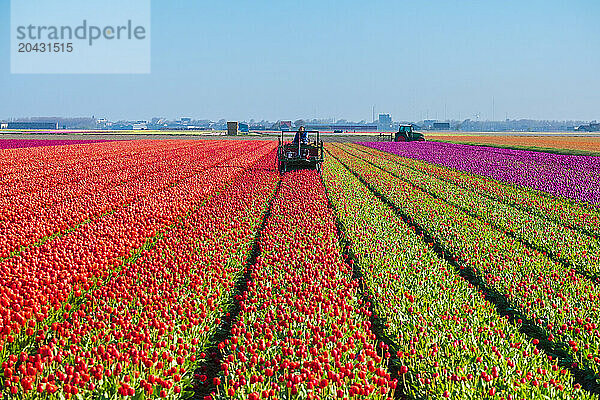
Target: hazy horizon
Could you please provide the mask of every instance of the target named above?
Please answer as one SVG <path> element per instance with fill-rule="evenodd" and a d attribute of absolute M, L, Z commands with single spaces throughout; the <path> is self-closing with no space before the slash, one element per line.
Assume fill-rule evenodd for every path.
<path fill-rule="evenodd" d="M 184 116 L 209 119 L 268 120 L 308 118 L 328 118 L 371 121 L 373 105 L 376 113 L 391 113 L 394 120 L 450 119 L 463 120 L 479 114 L 481 119 L 600 120 L 600 23 L 600 3 L 591 1 L 518 1 L 462 2 L 423 1 L 416 3 L 380 1 L 368 2 L 349 1 L 343 2 L 224 2 L 152 2 L 151 74 L 138 75 L 19 75 L 10 73 L 10 1 L 0 0 L 0 50 L 3 55 L 0 70 L 0 118 L 44 116 L 74 117 L 95 115 L 113 120 L 164 117 L 174 119 Z"/>

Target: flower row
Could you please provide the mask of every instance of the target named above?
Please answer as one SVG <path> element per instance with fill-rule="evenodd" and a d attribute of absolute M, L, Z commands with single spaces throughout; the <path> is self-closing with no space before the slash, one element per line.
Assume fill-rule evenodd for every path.
<path fill-rule="evenodd" d="M 313 171 L 285 173 L 260 238 L 260 253 L 253 268 L 247 290 L 238 298 L 241 302 L 241 311 L 231 330 L 231 338 L 220 343 L 224 355 L 218 395 L 229 398 L 244 399 L 275 398 L 279 399 L 298 398 L 345 398 L 354 397 L 376 399 L 392 399 L 396 383 L 386 370 L 389 355 L 385 346 L 379 346 L 370 327 L 369 312 L 358 292 L 357 281 L 352 279 L 352 270 L 343 260 L 339 247 L 333 213 L 328 207 L 326 194 L 318 174 Z"/>
<path fill-rule="evenodd" d="M 508 205 L 473 191 L 466 189 L 425 173 L 376 155 L 361 152 L 354 148 L 344 148 L 349 152 L 388 172 L 437 198 L 441 199 L 475 217 L 492 225 L 496 228 L 530 245 L 531 247 L 550 254 L 555 258 L 581 271 L 594 275 L 600 275 L 600 243 L 595 239 L 578 231 L 545 219 L 535 214 Z"/>
<path fill-rule="evenodd" d="M 225 187 L 246 168 L 254 164 L 273 149 L 240 154 L 224 168 L 214 168 L 181 180 L 175 185 L 170 186 L 149 196 L 141 198 L 76 230 L 36 247 L 28 248 L 18 255 L 4 260 L 0 274 L 0 361 L 6 361 L 7 352 L 16 352 L 44 338 L 44 330 L 54 322 L 60 321 L 85 294 L 108 279 L 123 266 L 123 261 L 166 228 L 179 220 Z"/>
<path fill-rule="evenodd" d="M 61 167 L 53 169 L 51 174 L 36 172 L 30 180 L 31 173 L 14 173 L 9 181 L 1 182 L 0 188 L 7 193 L 0 200 L 0 258 L 5 257 L 24 246 L 29 246 L 44 238 L 63 233 L 91 219 L 96 219 L 143 196 L 148 196 L 215 165 L 228 161 L 232 156 L 232 150 L 241 150 L 241 145 L 234 147 L 213 142 L 206 144 L 185 144 L 141 143 L 138 149 L 126 141 L 112 144 L 117 149 L 101 158 L 86 159 L 89 152 L 98 145 L 83 146 L 83 151 L 77 157 L 81 162 L 75 166 L 64 166 L 62 157 L 48 157 L 46 161 L 58 163 Z M 123 158 L 122 153 L 135 149 L 135 156 Z M 19 162 L 12 167 L 18 171 Z"/>
<path fill-rule="evenodd" d="M 24 398 L 34 398 L 42 393 L 62 397 L 94 398 L 100 394 L 110 397 L 118 395 L 142 397 L 179 398 L 192 382 L 193 370 L 223 312 L 223 306 L 229 299 L 236 280 L 241 276 L 259 225 L 278 181 L 278 176 L 274 170 L 264 169 L 263 165 L 274 162 L 275 152 L 256 162 L 256 168 L 251 168 L 241 174 L 221 193 L 210 198 L 155 239 L 150 246 L 128 262 L 108 279 L 83 295 L 76 303 L 68 307 L 64 317 L 48 326 L 40 327 L 36 349 L 13 353 L 3 365 L 6 390 L 14 394 L 21 393 Z"/>
<path fill-rule="evenodd" d="M 364 282 L 377 304 L 377 313 L 385 321 L 386 333 L 395 346 L 393 350 L 403 382 L 404 393 L 414 398 L 444 398 L 477 399 L 497 396 L 507 398 L 586 398 L 587 394 L 575 388 L 572 377 L 536 348 L 534 341 L 519 332 L 518 328 L 496 313 L 493 305 L 457 274 L 452 267 L 436 255 L 422 239 L 387 206 L 382 203 L 350 172 L 336 160 L 329 157 L 324 168 L 323 178 L 329 195 L 364 278 Z"/>
<path fill-rule="evenodd" d="M 106 142 L 107 140 L 103 139 L 89 140 L 74 140 L 70 139 L 64 140 L 51 140 L 43 139 L 39 140 L 29 139 L 0 139 L 0 149 L 5 149 L 28 148 L 44 146 L 55 146 L 76 145 L 96 143 Z"/>
<path fill-rule="evenodd" d="M 351 145 L 346 149 L 359 149 L 363 151 L 408 167 L 412 169 L 451 183 L 463 188 L 491 198 L 540 217 L 586 233 L 600 239 L 600 211 L 587 207 L 582 204 L 563 198 L 545 195 L 541 192 L 524 187 L 500 182 L 494 179 L 485 176 L 481 176 L 429 163 L 418 159 L 408 158 L 358 145 Z"/>
<path fill-rule="evenodd" d="M 564 155 L 533 151 L 493 148 L 482 146 L 473 146 L 461 144 L 437 142 L 414 142 L 412 143 L 366 143 L 371 147 L 403 156 L 422 160 L 447 167 L 493 178 L 497 180 L 540 190 L 557 196 L 564 197 L 591 204 L 600 207 L 600 182 L 597 178 L 600 174 L 600 157 L 586 156 Z"/>
<path fill-rule="evenodd" d="M 590 368 L 596 373 L 600 372 L 600 309 L 598 305 L 600 290 L 595 284 L 566 267 L 551 260 L 538 251 L 531 250 L 516 240 L 495 229 L 488 223 L 472 217 L 463 211 L 416 188 L 412 185 L 368 163 L 337 148 L 332 148 L 331 152 L 346 164 L 372 188 L 387 198 L 407 218 L 430 234 L 462 267 L 471 270 L 485 282 L 488 287 L 504 295 L 514 309 L 518 310 L 547 333 L 549 340 L 566 349 L 577 364 Z"/>

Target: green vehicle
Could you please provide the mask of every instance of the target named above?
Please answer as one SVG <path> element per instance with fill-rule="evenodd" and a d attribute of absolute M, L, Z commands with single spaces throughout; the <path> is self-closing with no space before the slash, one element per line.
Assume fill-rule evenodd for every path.
<path fill-rule="evenodd" d="M 283 130 L 279 139 L 278 152 L 278 168 L 281 174 L 294 169 L 314 169 L 321 173 L 324 156 L 323 141 L 321 140 L 319 131 L 303 131 L 307 134 L 305 140 L 301 140 L 286 142 L 284 136 Z M 312 135 L 312 141 L 310 137 Z"/>
<path fill-rule="evenodd" d="M 425 137 L 422 133 L 414 131 L 412 125 L 400 125 L 398 132 L 395 133 L 394 140 L 396 142 L 402 142 L 421 141 L 425 141 Z"/>

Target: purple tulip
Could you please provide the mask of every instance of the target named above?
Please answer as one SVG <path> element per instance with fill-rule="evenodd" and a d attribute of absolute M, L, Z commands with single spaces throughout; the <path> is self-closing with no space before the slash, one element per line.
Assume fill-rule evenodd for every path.
<path fill-rule="evenodd" d="M 600 206 L 600 157 L 590 156 L 564 155 L 542 152 L 438 142 L 412 142 L 406 143 L 373 142 L 360 144 L 407 158 L 417 159 L 474 174 L 487 176 L 498 180 L 539 190 L 558 196 L 564 197 Z"/>

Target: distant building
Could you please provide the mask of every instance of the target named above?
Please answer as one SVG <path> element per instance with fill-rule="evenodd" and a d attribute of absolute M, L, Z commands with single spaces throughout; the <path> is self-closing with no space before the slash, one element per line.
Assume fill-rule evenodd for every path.
<path fill-rule="evenodd" d="M 2 124 L 3 128 L 1 129 L 30 130 L 57 130 L 59 127 L 58 122 L 9 122 Z"/>
<path fill-rule="evenodd" d="M 600 123 L 591 123 L 589 124 L 585 125 L 581 125 L 575 129 L 578 131 L 591 132 L 596 132 L 600 131 Z"/>
<path fill-rule="evenodd" d="M 184 124 L 191 124 L 192 119 L 187 117 L 183 117 L 182 119 L 181 117 L 181 123 Z"/>
<path fill-rule="evenodd" d="M 392 127 L 393 123 L 392 122 L 392 118 L 390 114 L 379 114 L 377 125 L 377 130 L 380 131 L 392 131 Z"/>
<path fill-rule="evenodd" d="M 433 129 L 433 125 L 438 121 L 436 120 L 424 120 L 423 123 L 423 127 L 421 128 L 425 129 L 430 130 L 428 129 Z"/>
<path fill-rule="evenodd" d="M 249 133 L 249 124 L 245 123 L 239 123 L 238 127 L 239 131 L 239 132 L 244 133 Z"/>
<path fill-rule="evenodd" d="M 331 126 L 332 131 L 351 132 L 375 132 L 377 129 L 377 125 L 371 124 L 367 125 L 347 124 L 336 124 Z"/>
<path fill-rule="evenodd" d="M 134 123 L 133 122 L 132 129 L 135 130 L 148 130 L 148 121 L 143 120 L 139 120 Z"/>
<path fill-rule="evenodd" d="M 432 126 L 432 129 L 435 130 L 450 130 L 450 123 L 448 122 L 434 122 Z"/>
<path fill-rule="evenodd" d="M 292 121 L 280 121 L 279 126 L 280 124 L 280 129 L 283 131 L 291 131 L 292 129 Z"/>
<path fill-rule="evenodd" d="M 305 126 L 307 130 L 332 131 L 336 133 L 349 132 L 377 132 L 378 126 L 374 124 L 308 124 Z"/>
<path fill-rule="evenodd" d="M 238 133 L 239 125 L 237 121 L 228 121 L 227 123 L 227 127 L 228 135 L 237 135 Z"/>
<path fill-rule="evenodd" d="M 133 128 L 133 124 L 125 121 L 117 121 L 119 122 L 114 122 L 111 127 L 111 129 L 116 130 L 132 130 Z"/>
<path fill-rule="evenodd" d="M 292 121 L 280 121 L 282 120 L 278 121 L 272 125 L 271 126 L 271 130 L 291 131 L 293 126 Z"/>

